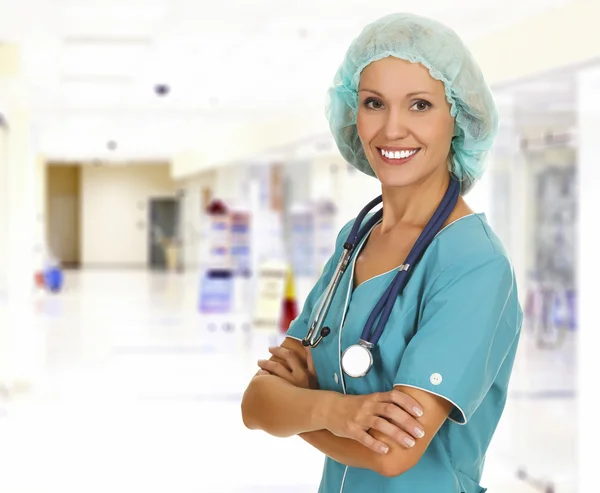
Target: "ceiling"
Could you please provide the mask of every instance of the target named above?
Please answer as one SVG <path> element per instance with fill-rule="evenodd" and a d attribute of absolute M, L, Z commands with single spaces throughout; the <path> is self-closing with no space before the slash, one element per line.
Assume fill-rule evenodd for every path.
<path fill-rule="evenodd" d="M 24 74 L 32 104 L 37 147 L 52 160 L 94 159 L 111 153 L 124 159 L 168 158 L 182 149 L 204 145 L 203 135 L 261 121 L 280 120 L 311 111 L 322 113 L 325 92 L 348 45 L 364 25 L 382 15 L 404 9 L 441 20 L 455 29 L 467 42 L 570 1 L 564 0 L 430 0 L 416 4 L 394 0 L 305 0 L 301 1 L 261 0 L 221 0 L 212 2 L 181 0 L 73 0 L 0 0 L 0 41 L 16 42 L 22 46 Z M 171 91 L 160 97 L 155 91 L 156 84 L 167 84 Z M 107 140 L 117 141 L 116 151 L 106 150 Z"/>

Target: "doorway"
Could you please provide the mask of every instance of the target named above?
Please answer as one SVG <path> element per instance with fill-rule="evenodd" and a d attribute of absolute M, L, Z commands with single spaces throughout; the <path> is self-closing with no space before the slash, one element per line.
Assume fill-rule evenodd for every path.
<path fill-rule="evenodd" d="M 51 163 L 47 168 L 46 188 L 47 202 L 47 242 L 48 254 L 54 257 L 66 268 L 77 268 L 80 264 L 80 208 L 81 200 L 80 165 L 63 165 Z"/>
<path fill-rule="evenodd" d="M 158 199 L 150 199 L 150 211 L 149 246 L 149 268 L 156 270 L 166 270 L 168 265 L 165 253 L 165 244 L 179 241 L 178 229 L 179 207 L 178 200 L 174 198 L 160 198 Z"/>

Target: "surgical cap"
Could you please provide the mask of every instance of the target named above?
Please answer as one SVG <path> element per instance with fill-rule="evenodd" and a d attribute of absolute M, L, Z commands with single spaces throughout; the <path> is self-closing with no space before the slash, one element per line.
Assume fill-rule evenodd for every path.
<path fill-rule="evenodd" d="M 432 77 L 444 83 L 446 97 L 451 107 L 451 114 L 455 122 L 454 135 L 452 141 L 452 171 L 461 183 L 462 194 L 467 193 L 484 172 L 486 155 L 492 146 L 498 128 L 498 117 L 493 97 L 480 69 L 470 52 L 455 32 L 437 21 L 406 13 L 399 13 L 385 16 L 367 26 L 351 44 L 328 92 L 327 116 L 334 139 L 344 159 L 359 170 L 371 176 L 376 176 L 367 159 L 357 132 L 356 119 L 358 104 L 358 89 L 361 72 L 370 63 L 391 56 L 424 65 Z"/>

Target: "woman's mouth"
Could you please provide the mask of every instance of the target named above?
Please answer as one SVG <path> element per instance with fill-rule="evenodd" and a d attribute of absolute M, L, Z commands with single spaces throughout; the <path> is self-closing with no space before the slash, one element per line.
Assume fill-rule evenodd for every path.
<path fill-rule="evenodd" d="M 385 162 L 389 164 L 395 165 L 399 165 L 407 163 L 411 159 L 419 152 L 420 148 L 377 148 L 380 158 Z"/>

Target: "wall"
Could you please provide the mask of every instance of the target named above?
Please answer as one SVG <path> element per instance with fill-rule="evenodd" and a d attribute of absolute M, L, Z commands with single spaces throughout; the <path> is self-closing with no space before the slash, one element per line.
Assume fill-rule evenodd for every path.
<path fill-rule="evenodd" d="M 182 239 L 183 243 L 182 258 L 183 265 L 186 270 L 192 270 L 197 268 L 204 254 L 206 246 L 204 241 L 204 237 L 201 218 L 205 191 L 210 191 L 211 195 L 215 193 L 217 178 L 217 171 L 209 171 L 200 174 L 192 178 L 178 182 L 177 187 L 183 191 L 183 197 L 181 203 L 182 214 L 181 218 L 182 222 Z"/>
<path fill-rule="evenodd" d="M 362 173 L 350 166 L 338 155 L 320 157 L 312 161 L 311 185 L 311 195 L 313 199 L 331 198 L 338 208 L 336 218 L 337 222 L 336 235 L 347 222 L 356 217 L 362 208 L 374 198 L 381 194 L 381 185 L 379 181 Z"/>
<path fill-rule="evenodd" d="M 567 4 L 528 19 L 515 25 L 470 43 L 469 47 L 480 65 L 488 83 L 494 87 L 522 78 L 530 77 L 559 68 L 585 63 L 600 57 L 600 32 L 597 28 L 597 21 L 600 17 L 600 0 L 575 0 Z M 304 113 L 292 115 L 283 120 L 258 125 L 254 124 L 226 129 L 216 128 L 212 134 L 204 136 L 198 147 L 203 149 L 202 153 L 190 150 L 174 160 L 173 176 L 182 179 L 202 171 L 254 156 L 278 146 L 285 146 L 316 134 L 329 133 L 327 122 L 323 115 L 323 108 L 307 108 Z M 233 135 L 235 135 L 235 145 L 231 145 Z"/>
<path fill-rule="evenodd" d="M 177 182 L 177 187 L 183 191 L 182 206 L 183 262 L 185 269 L 194 269 L 198 268 L 202 260 L 207 254 L 207 247 L 205 231 L 203 220 L 203 209 L 206 192 L 213 198 L 218 198 L 230 205 L 237 205 L 246 200 L 248 193 L 248 165 L 241 164 L 227 166 L 202 172 Z"/>
<path fill-rule="evenodd" d="M 320 134 L 329 132 L 327 121 L 323 115 L 323 108 L 317 107 L 302 113 L 289 113 L 283 122 L 279 120 L 271 122 L 255 123 L 248 125 L 229 126 L 223 129 L 217 126 L 210 134 L 203 135 L 198 142 L 198 148 L 202 148 L 202 152 L 195 150 L 188 150 L 177 155 L 173 160 L 172 177 L 182 180 L 193 177 L 199 173 L 219 167 L 226 167 L 234 163 L 244 162 L 248 159 L 289 145 Z"/>
<path fill-rule="evenodd" d="M 350 168 L 338 154 L 312 156 L 284 163 L 287 181 L 285 202 L 289 205 L 330 198 L 339 206 L 336 221 L 336 234 L 347 221 L 356 216 L 365 204 L 381 193 L 380 182 Z M 213 196 L 223 199 L 226 203 L 249 206 L 249 191 L 248 187 L 253 175 L 264 171 L 258 171 L 261 164 L 267 167 L 268 161 L 227 166 L 200 173 L 193 177 L 178 182 L 178 186 L 185 191 L 183 203 L 184 243 L 184 260 L 187 267 L 196 267 L 205 250 L 204 237 L 201 219 L 201 198 L 203 189 L 211 189 Z M 331 238 L 332 245 L 336 238 Z"/>
<path fill-rule="evenodd" d="M 35 243 L 34 252 L 35 250 L 35 262 L 39 269 L 43 264 L 44 256 L 47 243 L 47 234 L 48 230 L 47 217 L 47 208 L 48 204 L 47 195 L 47 165 L 46 158 L 42 155 L 37 155 L 36 172 L 37 177 L 35 194 L 36 200 L 36 206 Z"/>
<path fill-rule="evenodd" d="M 496 85 L 550 71 L 556 68 L 586 63 L 600 57 L 600 32 L 597 25 L 600 14 L 600 3 L 596 0 L 578 0 L 517 24 L 505 30 L 473 43 L 470 48 L 491 85 Z"/>
<path fill-rule="evenodd" d="M 0 209 L 4 263 L 2 275 L 4 292 L 0 300 L 0 387 L 10 391 L 14 388 L 30 385 L 36 378 L 40 369 L 40 360 L 36 345 L 31 343 L 39 335 L 31 304 L 32 279 L 35 268 L 36 220 L 38 213 L 37 193 L 39 189 L 38 164 L 35 147 L 35 138 L 29 106 L 27 84 L 20 68 L 21 53 L 18 47 L 10 44 L 0 44 L 0 107 L 8 122 L 8 137 L 5 142 L 8 152 L 0 166 L 0 182 L 3 194 Z"/>
<path fill-rule="evenodd" d="M 0 301 L 6 296 L 8 289 L 7 283 L 8 257 L 8 218 L 7 214 L 1 212 L 8 210 L 8 176 L 6 172 L 8 168 L 8 136 L 6 126 L 0 125 Z"/>
<path fill-rule="evenodd" d="M 176 190 L 174 182 L 170 178 L 169 164 L 119 164 L 100 166 L 83 166 L 81 172 L 81 192 L 82 198 L 81 221 L 81 254 L 83 267 L 105 266 L 116 267 L 144 267 L 148 266 L 149 202 L 150 198 L 174 197 Z"/>

